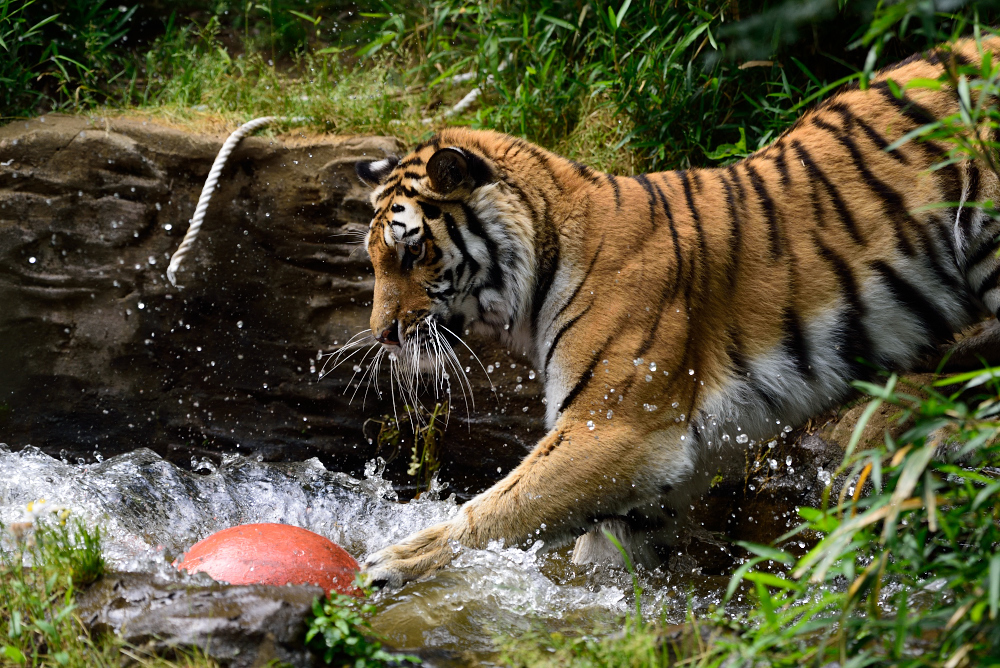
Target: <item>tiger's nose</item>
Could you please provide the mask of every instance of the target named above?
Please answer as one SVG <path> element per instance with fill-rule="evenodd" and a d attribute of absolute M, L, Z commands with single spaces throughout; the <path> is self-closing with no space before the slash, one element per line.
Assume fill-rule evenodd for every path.
<path fill-rule="evenodd" d="M 399 345 L 400 343 L 398 328 L 398 320 L 394 320 L 391 325 L 383 330 L 380 335 L 376 337 L 376 340 L 383 344 L 390 345 Z"/>

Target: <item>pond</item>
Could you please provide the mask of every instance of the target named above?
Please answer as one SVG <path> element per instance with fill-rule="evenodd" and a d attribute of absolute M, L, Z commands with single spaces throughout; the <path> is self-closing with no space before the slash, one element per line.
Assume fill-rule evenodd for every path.
<path fill-rule="evenodd" d="M 185 581 L 169 563 L 195 542 L 216 531 L 243 523 L 276 522 L 301 526 L 336 541 L 358 559 L 406 536 L 412 531 L 452 516 L 458 509 L 457 499 L 438 486 L 414 500 L 402 502 L 375 462 L 370 463 L 362 480 L 325 468 L 316 458 L 301 462 L 273 463 L 237 455 L 226 456 L 218 467 L 204 460 L 186 471 L 145 448 L 89 464 L 61 461 L 30 447 L 14 452 L 0 447 L 0 523 L 22 521 L 27 503 L 41 499 L 70 508 L 73 515 L 102 528 L 104 553 L 111 571 L 154 573 L 165 580 Z M 632 580 L 624 569 L 571 565 L 568 546 L 548 551 L 540 541 L 524 549 L 493 546 L 485 550 L 463 549 L 452 565 L 429 580 L 377 593 L 374 627 L 395 648 L 424 654 L 433 649 L 433 663 L 458 665 L 495 659 L 497 638 L 536 629 L 569 633 L 601 633 L 618 626 L 634 605 Z M 691 609 L 696 615 L 720 603 L 731 572 L 744 553 L 731 542 L 736 539 L 767 541 L 794 525 L 794 510 L 772 495 L 750 497 L 720 490 L 699 503 L 694 514 L 696 528 L 684 536 L 665 564 L 655 571 L 638 570 L 644 614 L 681 624 Z M 723 522 L 720 509 L 727 506 L 737 512 Z"/>

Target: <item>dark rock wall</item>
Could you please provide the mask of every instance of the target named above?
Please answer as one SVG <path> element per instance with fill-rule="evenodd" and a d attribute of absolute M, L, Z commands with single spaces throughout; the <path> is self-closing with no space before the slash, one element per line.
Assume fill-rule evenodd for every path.
<path fill-rule="evenodd" d="M 206 175 L 225 136 L 198 136 L 140 121 L 51 116 L 0 127 L 0 439 L 16 448 L 29 444 L 71 457 L 108 456 L 144 445 L 181 464 L 231 451 L 277 460 L 319 456 L 328 467 L 355 472 L 377 453 L 370 441 L 378 427 L 365 421 L 393 412 L 388 397 L 346 395 L 354 361 L 319 380 L 319 356 L 367 326 L 373 278 L 364 251 L 344 234 L 365 230 L 371 213 L 365 192 L 352 175 L 356 159 L 406 150 L 395 139 L 374 137 L 250 137 L 238 146 L 225 169 L 197 243 L 179 275 L 180 290 L 165 281 L 167 261 L 183 237 Z M 458 396 L 445 440 L 443 473 L 463 491 L 512 466 L 541 432 L 540 378 L 529 380 L 527 361 L 472 342 L 485 363 L 499 363 L 492 377 L 498 392 L 491 394 L 484 373 L 470 360 L 477 409 L 467 413 Z"/>

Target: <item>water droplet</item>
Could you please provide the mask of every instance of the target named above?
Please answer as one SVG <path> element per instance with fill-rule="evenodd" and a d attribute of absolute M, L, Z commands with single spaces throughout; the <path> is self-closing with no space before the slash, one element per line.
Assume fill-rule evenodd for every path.
<path fill-rule="evenodd" d="M 591 431 L 595 429 L 595 424 L 592 420 L 588 420 L 586 424 L 588 429 L 591 430 Z"/>
<path fill-rule="evenodd" d="M 649 367 L 650 372 L 655 372 L 657 368 L 657 366 L 655 362 L 650 362 Z"/>
<path fill-rule="evenodd" d="M 748 435 L 746 434 L 739 434 L 736 439 L 737 443 L 744 444 L 748 443 L 749 439 Z"/>
<path fill-rule="evenodd" d="M 727 434 L 723 434 L 721 438 L 722 441 L 727 443 L 731 440 L 729 435 Z"/>
<path fill-rule="evenodd" d="M 647 382 L 651 382 L 652 380 L 652 376 L 648 374 L 645 377 L 645 381 Z"/>
<path fill-rule="evenodd" d="M 678 408 L 679 406 L 679 402 L 675 402 L 677 401 L 671 403 L 671 407 L 674 408 Z"/>
<path fill-rule="evenodd" d="M 689 369 L 688 372 L 689 375 L 693 376 L 695 373 L 694 369 Z"/>
<path fill-rule="evenodd" d="M 608 409 L 606 417 L 608 419 L 612 419 L 613 415 L 613 410 Z"/>
<path fill-rule="evenodd" d="M 792 427 L 789 425 L 787 425 L 782 429 L 783 433 L 789 433 L 792 431 Z"/>
<path fill-rule="evenodd" d="M 156 263 L 156 258 L 153 256 L 149 256 L 148 259 L 148 263 L 151 265 L 155 265 Z"/>
<path fill-rule="evenodd" d="M 638 366 L 644 362 L 643 358 L 637 358 L 633 360 L 633 362 L 634 366 Z"/>
<path fill-rule="evenodd" d="M 491 373 L 494 371 L 494 367 L 491 363 L 490 365 L 488 365 L 486 369 L 487 373 Z"/>
<path fill-rule="evenodd" d="M 145 308 L 145 304 L 142 302 L 138 302 L 137 307 L 139 310 L 143 310 Z"/>
<path fill-rule="evenodd" d="M 522 408 L 522 412 L 526 413 L 527 411 L 528 413 L 528 407 L 526 406 Z"/>
<path fill-rule="evenodd" d="M 648 412 L 652 412 L 656 410 L 657 410 L 657 406 L 652 404 L 645 403 L 643 406 L 644 410 Z"/>
<path fill-rule="evenodd" d="M 243 328 L 243 324 L 244 324 L 242 320 L 241 320 L 237 322 L 237 327 L 239 328 Z"/>
<path fill-rule="evenodd" d="M 362 368 L 361 369 L 360 365 L 355 364 L 354 366 L 353 364 L 353 371 L 356 373 L 361 372 Z"/>
<path fill-rule="evenodd" d="M 36 259 L 35 257 L 29 257 L 28 262 L 31 264 L 35 264 L 37 260 Z"/>
<path fill-rule="evenodd" d="M 532 380 L 535 379 L 536 375 L 535 371 L 533 370 L 529 370 L 528 374 L 528 378 Z"/>
<path fill-rule="evenodd" d="M 785 465 L 790 467 L 792 464 L 792 460 L 791 456 L 786 456 L 785 463 L 787 464 Z"/>
<path fill-rule="evenodd" d="M 770 459 L 769 461 L 769 465 L 772 470 L 776 470 L 778 467 L 778 463 L 776 459 Z"/>

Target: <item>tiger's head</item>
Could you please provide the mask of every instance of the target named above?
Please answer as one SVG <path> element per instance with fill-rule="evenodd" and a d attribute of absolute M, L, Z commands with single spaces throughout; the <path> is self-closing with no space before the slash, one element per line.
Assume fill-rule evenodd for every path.
<path fill-rule="evenodd" d="M 531 215 L 520 190 L 505 180 L 508 168 L 494 157 L 482 140 L 504 136 L 452 130 L 419 147 L 403 159 L 393 157 L 357 163 L 356 171 L 361 181 L 372 187 L 371 202 L 375 211 L 364 243 L 374 267 L 375 283 L 370 325 L 372 334 L 391 355 L 425 371 L 442 367 L 440 345 L 446 334 L 453 340 L 470 330 L 509 339 L 524 329 L 524 311 L 530 308 L 530 291 L 534 281 L 534 253 Z"/>

